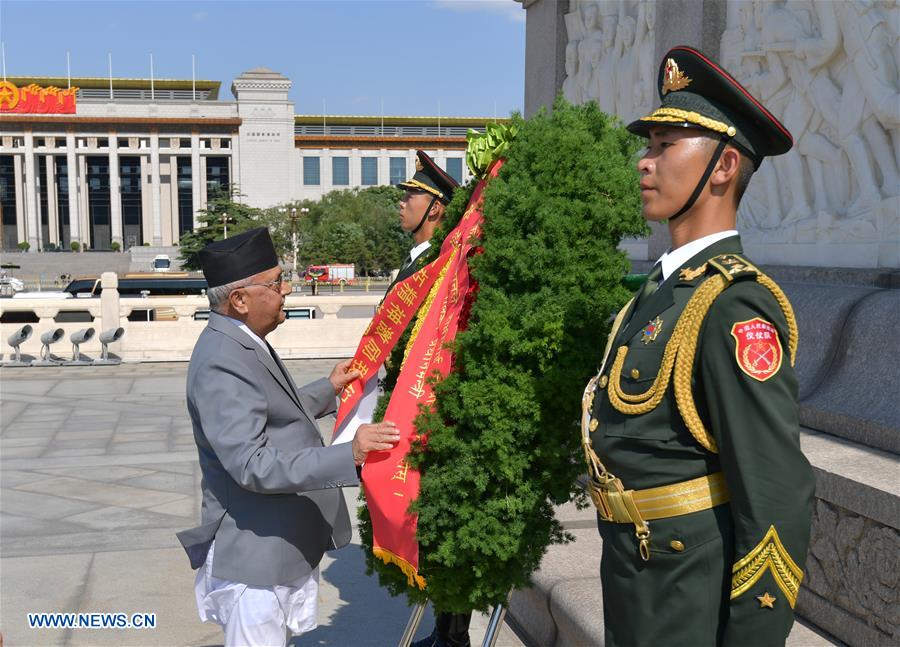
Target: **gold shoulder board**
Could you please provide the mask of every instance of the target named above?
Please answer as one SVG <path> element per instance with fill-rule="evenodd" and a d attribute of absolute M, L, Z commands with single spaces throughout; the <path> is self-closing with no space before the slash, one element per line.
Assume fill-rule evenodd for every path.
<path fill-rule="evenodd" d="M 754 265 L 744 258 L 736 254 L 724 254 L 709 260 L 709 264 L 719 271 L 730 282 L 736 278 L 755 277 L 761 273 Z"/>

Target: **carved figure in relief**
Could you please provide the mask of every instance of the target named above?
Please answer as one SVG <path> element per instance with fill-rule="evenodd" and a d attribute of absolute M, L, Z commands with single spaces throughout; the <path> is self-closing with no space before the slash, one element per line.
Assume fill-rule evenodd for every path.
<path fill-rule="evenodd" d="M 568 43 L 576 43 L 584 38 L 585 34 L 584 25 L 581 18 L 581 13 L 577 7 L 574 7 L 572 11 L 564 15 L 564 21 L 566 26 L 567 38 Z"/>
<path fill-rule="evenodd" d="M 634 46 L 634 41 L 636 33 L 636 20 L 629 16 L 624 16 L 619 19 L 612 56 L 618 60 L 617 66 L 615 102 L 614 113 L 622 117 L 635 113 L 634 107 L 635 89 L 637 74 L 636 66 L 638 61 L 638 53 Z"/>
<path fill-rule="evenodd" d="M 566 47 L 566 58 L 565 63 L 566 77 L 563 83 L 563 91 L 564 95 L 568 101 L 574 104 L 579 104 L 583 102 L 581 87 L 578 82 L 577 77 L 579 65 L 578 42 L 569 42 Z"/>
<path fill-rule="evenodd" d="M 872 164 L 872 168 L 857 167 L 857 177 L 860 181 L 861 194 L 857 202 L 863 201 L 863 208 L 869 206 L 867 202 L 874 201 L 873 207 L 879 205 L 881 197 L 896 196 L 900 182 L 896 159 L 896 151 L 884 129 L 897 129 L 900 122 L 897 64 L 892 55 L 890 28 L 884 14 L 875 8 L 875 3 L 839 3 L 835 6 L 849 67 L 843 93 L 840 114 L 843 138 L 852 140 L 862 161 Z M 876 171 L 881 177 L 881 187 L 877 186 Z"/>
<path fill-rule="evenodd" d="M 633 113 L 648 113 L 652 108 L 656 98 L 655 51 L 655 36 L 656 4 L 652 2 L 641 2 L 638 7 L 634 45 L 634 49 L 637 53 L 637 63 L 638 77 L 635 84 Z"/>
<path fill-rule="evenodd" d="M 618 8 L 614 2 L 605 2 L 600 5 L 601 23 L 600 45 L 597 51 L 597 57 L 594 67 L 594 72 L 591 83 L 592 97 L 597 100 L 601 109 L 610 114 L 616 114 L 616 97 L 618 90 L 618 86 L 616 82 L 618 71 L 618 61 L 613 52 L 617 28 Z"/>
<path fill-rule="evenodd" d="M 768 94 L 764 83 L 762 101 L 783 118 L 784 124 L 796 139 L 800 133 L 805 132 L 811 109 L 804 92 L 788 79 L 798 79 L 799 75 L 787 69 L 793 58 L 789 56 L 782 60 L 782 53 L 792 51 L 793 43 L 809 34 L 807 25 L 803 24 L 797 12 L 788 11 L 785 2 L 766 3 L 766 10 L 762 19 L 763 24 L 761 49 L 770 72 L 768 76 L 772 93 Z M 810 207 L 810 194 L 806 186 L 803 161 L 799 152 L 796 148 L 787 154 L 773 160 L 779 176 L 787 180 L 780 183 L 780 192 L 786 212 L 783 223 L 788 223 L 811 216 Z"/>
<path fill-rule="evenodd" d="M 896 0 L 861 0 L 857 2 L 833 2 L 818 0 L 782 0 L 776 1 L 729 2 L 727 24 L 721 43 L 722 63 L 741 69 L 749 89 L 781 115 L 796 141 L 795 153 L 781 157 L 771 169 L 761 168 L 743 203 L 742 217 L 763 229 L 775 228 L 784 242 L 784 227 L 800 219 L 806 223 L 796 231 L 813 229 L 829 240 L 878 238 L 877 226 L 895 210 L 900 184 L 897 153 L 900 142 L 900 88 L 898 84 L 898 8 Z"/>
<path fill-rule="evenodd" d="M 577 57 L 578 61 L 575 81 L 578 91 L 572 90 L 573 94 L 580 98 L 582 102 L 595 99 L 592 85 L 594 70 L 600 57 L 600 49 L 599 36 L 597 32 L 599 25 L 598 18 L 599 12 L 596 0 L 584 0 L 578 4 L 577 15 L 571 21 L 573 29 L 582 31 L 582 37 L 577 44 L 578 53 Z"/>

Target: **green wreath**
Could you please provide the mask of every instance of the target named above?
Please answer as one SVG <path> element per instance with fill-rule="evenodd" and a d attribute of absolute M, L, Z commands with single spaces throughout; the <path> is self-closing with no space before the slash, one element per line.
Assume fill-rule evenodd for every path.
<path fill-rule="evenodd" d="M 422 472 L 419 497 L 412 507 L 418 513 L 419 573 L 428 582 L 425 592 L 409 586 L 405 574 L 371 555 L 372 533 L 367 508 L 360 507 L 360 533 L 367 550 L 367 572 L 377 571 L 380 583 L 395 595 L 406 593 L 412 602 L 430 599 L 437 610 L 460 613 L 484 609 L 503 601 L 511 589 L 526 587 L 550 544 L 571 540 L 554 516 L 554 506 L 581 494 L 574 481 L 583 471 L 577 424 L 584 384 L 597 366 L 612 315 L 630 295 L 621 282 L 630 265 L 617 246 L 624 237 L 647 234 L 641 212 L 635 159 L 641 143 L 593 104 L 574 107 L 559 98 L 551 113 L 542 112 L 526 121 L 515 115 L 510 128 L 517 135 L 505 151 L 507 162 L 485 190 L 482 252 L 471 260 L 472 275 L 479 285 L 466 330 L 455 338 L 455 370 L 437 386 L 435 410 L 417 416 L 416 431 L 428 433 L 426 452 L 421 442 L 414 443 L 409 462 Z M 475 182 L 457 191 L 431 248 L 438 249 L 444 236 L 460 221 Z M 396 379 L 408 335 L 408 330 L 388 361 L 386 391 L 376 411 L 376 420 L 382 417 Z"/>

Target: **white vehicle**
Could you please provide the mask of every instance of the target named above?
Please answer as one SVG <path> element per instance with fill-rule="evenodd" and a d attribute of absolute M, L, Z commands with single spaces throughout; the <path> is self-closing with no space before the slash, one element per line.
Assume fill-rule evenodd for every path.
<path fill-rule="evenodd" d="M 24 282 L 19 279 L 13 277 L 9 277 L 4 275 L 5 276 L 0 276 L 0 295 L 11 296 L 24 290 Z"/>
<path fill-rule="evenodd" d="M 67 299 L 74 298 L 73 295 L 68 292 L 62 291 L 36 291 L 28 292 L 22 291 L 13 295 L 13 298 L 18 299 Z"/>
<path fill-rule="evenodd" d="M 167 272 L 171 270 L 171 260 L 169 256 L 164 254 L 159 254 L 161 255 L 156 255 L 152 261 L 152 268 L 154 272 Z"/>

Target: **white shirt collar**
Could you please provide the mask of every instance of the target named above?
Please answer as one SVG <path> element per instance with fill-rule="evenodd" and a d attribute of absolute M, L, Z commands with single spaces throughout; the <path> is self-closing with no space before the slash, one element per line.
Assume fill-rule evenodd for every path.
<path fill-rule="evenodd" d="M 694 256 L 713 244 L 723 239 L 738 235 L 737 230 L 728 230 L 708 235 L 688 243 L 674 250 L 670 250 L 664 253 L 657 262 L 662 264 L 662 280 L 664 281 L 680 267 Z"/>
<path fill-rule="evenodd" d="M 271 353 L 268 346 L 264 340 L 257 335 L 243 322 L 225 315 L 221 315 L 231 322 L 249 336 L 257 343 L 271 356 Z"/>
<path fill-rule="evenodd" d="M 430 246 L 430 240 L 427 240 L 422 243 L 413 247 L 410 253 L 410 257 L 412 261 L 415 261 L 417 257 L 426 251 Z"/>

